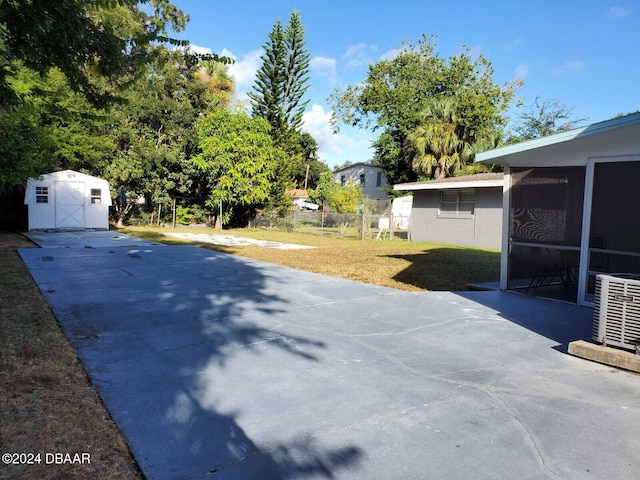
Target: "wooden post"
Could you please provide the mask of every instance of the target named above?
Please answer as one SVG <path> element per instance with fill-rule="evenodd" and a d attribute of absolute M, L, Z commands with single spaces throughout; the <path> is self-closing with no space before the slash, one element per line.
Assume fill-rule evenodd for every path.
<path fill-rule="evenodd" d="M 223 228 L 222 215 L 223 211 L 222 200 L 220 200 L 219 211 L 219 216 L 220 230 L 222 233 Z"/>

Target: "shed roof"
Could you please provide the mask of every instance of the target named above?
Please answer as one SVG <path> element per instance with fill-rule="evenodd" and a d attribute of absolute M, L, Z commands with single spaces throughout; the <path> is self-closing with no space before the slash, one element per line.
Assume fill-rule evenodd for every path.
<path fill-rule="evenodd" d="M 449 177 L 444 179 L 400 184 L 394 185 L 394 190 L 406 191 L 429 190 L 472 188 L 502 187 L 504 177 L 503 173 L 481 173 L 477 174 L 454 177 Z"/>
<path fill-rule="evenodd" d="M 72 170 L 62 170 L 45 174 L 44 174 L 39 177 L 35 178 L 29 178 L 28 183 L 40 181 L 60 180 L 75 181 L 81 180 L 85 181 L 89 180 L 93 182 L 108 183 L 105 179 L 100 178 Z"/>

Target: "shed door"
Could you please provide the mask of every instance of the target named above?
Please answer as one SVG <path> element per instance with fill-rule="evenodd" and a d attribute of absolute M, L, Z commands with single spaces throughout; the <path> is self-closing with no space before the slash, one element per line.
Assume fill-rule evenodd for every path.
<path fill-rule="evenodd" d="M 84 207 L 85 203 L 84 192 L 84 182 L 55 182 L 55 192 L 56 228 L 84 228 Z"/>

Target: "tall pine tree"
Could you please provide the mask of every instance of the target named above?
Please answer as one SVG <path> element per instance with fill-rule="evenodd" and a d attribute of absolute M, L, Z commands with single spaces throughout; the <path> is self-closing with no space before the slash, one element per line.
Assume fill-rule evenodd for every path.
<path fill-rule="evenodd" d="M 286 28 L 284 37 L 287 56 L 284 79 L 283 113 L 286 123 L 298 132 L 302 125 L 302 116 L 310 100 L 302 101 L 304 95 L 308 89 L 310 56 L 305 47 L 305 41 L 303 27 L 300 18 L 300 12 L 293 10 Z"/>
<path fill-rule="evenodd" d="M 267 42 L 264 46 L 264 53 L 261 58 L 262 64 L 253 87 L 254 92 L 248 94 L 251 100 L 253 115 L 265 118 L 272 127 L 275 140 L 279 143 L 286 141 L 288 131 L 293 130 L 299 131 L 302 124 L 302 116 L 309 100 L 301 101 L 308 88 L 310 56 L 305 48 L 305 39 L 299 11 L 292 10 L 289 22 L 284 30 L 280 20 L 276 21 Z"/>
<path fill-rule="evenodd" d="M 275 145 L 284 151 L 285 155 L 276 170 L 275 179 L 267 207 L 284 214 L 292 206 L 290 197 L 285 192 L 291 188 L 304 185 L 307 164 L 320 163 L 316 160 L 305 161 L 305 152 L 307 146 L 300 131 L 303 123 L 302 117 L 308 103 L 302 99 L 308 88 L 310 56 L 305 47 L 305 38 L 299 11 L 293 10 L 290 14 L 289 22 L 284 29 L 280 20 L 276 21 L 265 45 L 261 63 L 252 92 L 248 94 L 251 100 L 253 116 L 262 117 L 271 125 L 271 134 Z"/>

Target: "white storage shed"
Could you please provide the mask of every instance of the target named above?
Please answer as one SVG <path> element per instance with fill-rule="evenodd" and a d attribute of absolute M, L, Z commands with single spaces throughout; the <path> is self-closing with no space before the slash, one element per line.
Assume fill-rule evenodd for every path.
<path fill-rule="evenodd" d="M 39 178 L 29 178 L 27 184 L 24 203 L 28 206 L 28 230 L 45 229 L 109 229 L 109 207 L 112 203 L 108 184 L 106 180 L 71 170 L 64 170 L 43 175 Z"/>

